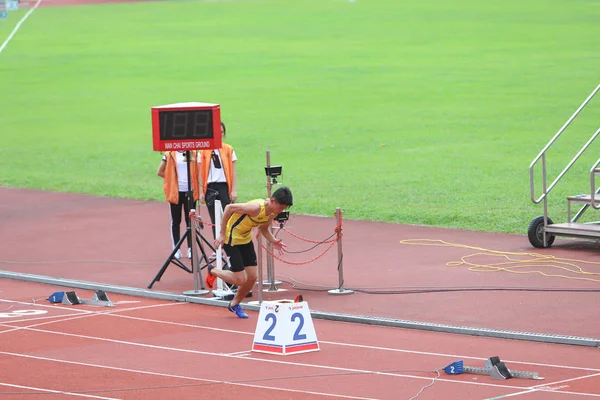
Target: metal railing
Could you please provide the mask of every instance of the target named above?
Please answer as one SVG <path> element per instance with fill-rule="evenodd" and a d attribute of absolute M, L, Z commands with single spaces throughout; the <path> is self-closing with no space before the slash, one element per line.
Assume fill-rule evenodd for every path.
<path fill-rule="evenodd" d="M 534 159 L 531 163 L 529 168 L 530 176 L 530 193 L 532 202 L 537 204 L 546 199 L 548 195 L 554 187 L 597 137 L 600 133 L 600 129 L 598 129 L 553 181 L 549 186 L 547 185 L 546 162 L 546 152 L 583 109 L 587 105 L 600 89 L 600 84 L 594 90 L 571 116 L 554 136 Z M 536 199 L 535 191 L 534 168 L 541 159 L 542 165 L 542 185 L 543 193 Z M 595 185 L 593 175 L 595 174 L 591 171 L 592 199 L 592 204 L 594 208 L 600 209 L 600 203 L 596 206 L 594 202 Z M 544 215 L 547 215 L 547 203 L 544 201 Z M 600 162 L 600 159 L 592 169 L 593 172 Z"/>
<path fill-rule="evenodd" d="M 600 188 L 596 188 L 595 179 L 596 173 L 600 173 L 600 169 L 598 167 L 600 164 L 600 160 L 599 158 L 590 170 L 590 205 L 595 209 L 600 209 L 600 204 L 596 204 L 595 195 L 600 193 Z M 596 135 L 600 134 L 600 129 L 598 129 L 595 134 Z"/>

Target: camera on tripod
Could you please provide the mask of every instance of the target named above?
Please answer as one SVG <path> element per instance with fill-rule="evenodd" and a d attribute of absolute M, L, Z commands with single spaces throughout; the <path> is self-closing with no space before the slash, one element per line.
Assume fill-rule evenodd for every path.
<path fill-rule="evenodd" d="M 289 210 L 286 210 L 281 212 L 275 216 L 274 220 L 278 222 L 280 224 L 280 228 L 283 228 L 283 226 L 285 223 L 289 218 Z"/>
<path fill-rule="evenodd" d="M 265 167 L 265 171 L 267 176 L 271 178 L 273 184 L 277 184 L 277 180 L 276 178 L 282 174 L 282 166 L 280 165 L 278 166 L 271 166 Z"/>
<path fill-rule="evenodd" d="M 287 210 L 280 212 L 274 219 L 276 219 L 274 220 L 280 223 L 283 223 L 289 219 L 289 211 Z"/>

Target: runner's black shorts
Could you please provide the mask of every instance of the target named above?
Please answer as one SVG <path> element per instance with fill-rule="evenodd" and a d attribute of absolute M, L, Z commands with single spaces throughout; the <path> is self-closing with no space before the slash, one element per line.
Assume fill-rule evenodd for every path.
<path fill-rule="evenodd" d="M 223 244 L 223 249 L 229 257 L 231 266 L 231 271 L 235 272 L 239 272 L 243 271 L 245 267 L 257 266 L 257 257 L 252 240 L 250 243 L 232 246 L 231 245 Z"/>

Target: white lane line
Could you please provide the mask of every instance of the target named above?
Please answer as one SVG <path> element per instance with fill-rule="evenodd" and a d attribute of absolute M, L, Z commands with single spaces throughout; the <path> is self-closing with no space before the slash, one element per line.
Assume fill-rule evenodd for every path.
<path fill-rule="evenodd" d="M 34 7 L 30 9 L 18 23 L 8 37 L 0 47 L 0 53 L 1 53 L 20 28 L 27 18 L 32 14 L 35 9 L 37 9 L 42 0 L 38 0 Z"/>
<path fill-rule="evenodd" d="M 43 357 L 14 353 L 0 351 L 0 354 L 17 357 L 68 364 L 106 369 L 117 371 L 133 373 L 186 380 L 205 383 L 206 384 L 226 384 L 230 385 L 254 388 L 280 391 L 324 396 L 357 400 L 377 400 L 379 399 L 343 395 L 293 389 L 282 388 L 239 382 L 235 382 L 215 380 L 170 374 L 123 368 L 109 366 L 96 364 L 78 362 L 53 358 Z"/>
<path fill-rule="evenodd" d="M 244 357 L 228 355 L 228 354 L 174 347 L 155 345 L 150 344 L 85 335 L 53 331 L 27 327 L 23 327 L 24 330 L 55 335 L 85 339 L 96 340 L 102 342 L 113 343 L 151 349 L 178 352 L 189 354 L 238 359 L 254 361 L 261 363 L 277 364 L 281 365 L 305 367 L 338 372 L 342 374 L 379 375 L 431 381 L 432 377 L 426 377 L 391 371 L 379 371 L 363 369 L 347 368 L 325 365 L 293 362 L 280 360 L 259 358 L 251 356 Z M 437 381 L 481 386 L 522 389 L 522 386 L 512 386 L 504 384 L 493 384 L 480 382 L 458 381 L 451 379 L 437 378 Z M 5 326 L 7 323 L 0 323 L 0 326 Z"/>
<path fill-rule="evenodd" d="M 559 393 L 565 395 L 572 395 L 588 397 L 600 397 L 600 394 L 587 393 L 575 392 L 559 390 L 538 389 L 534 388 L 504 395 L 488 398 L 485 400 L 499 400 L 507 398 L 530 394 L 535 392 L 539 393 L 542 392 L 555 393 Z"/>
<path fill-rule="evenodd" d="M 37 387 L 24 386 L 6 383 L 0 382 L 0 386 L 3 386 L 16 388 L 36 391 L 48 393 L 58 394 L 77 397 L 91 398 L 95 399 L 108 400 L 122 400 L 118 398 L 96 396 L 92 395 L 82 394 L 70 392 L 60 391 L 49 389 L 45 389 Z M 17 392 L 15 395 L 19 395 Z"/>
<path fill-rule="evenodd" d="M 50 321 L 45 323 L 34 325 L 30 327 L 20 327 L 16 330 L 22 329 L 46 333 L 56 334 L 117 343 L 146 347 L 163 350 L 178 351 L 203 355 L 237 358 L 256 361 L 278 363 L 289 365 L 338 370 L 346 373 L 371 374 L 429 380 L 432 378 L 396 373 L 392 371 L 387 372 L 340 368 L 331 366 L 312 364 L 303 364 L 255 358 L 244 352 L 228 354 L 207 352 L 193 350 L 143 344 L 141 343 L 122 341 L 105 338 L 57 332 L 40 329 L 33 329 L 34 326 L 46 325 L 62 321 Z M 75 317 L 69 319 L 76 319 L 90 316 L 103 315 L 164 324 L 180 326 L 246 335 L 254 335 L 250 332 L 239 331 L 208 327 L 198 325 L 179 323 L 117 314 L 123 311 L 134 311 L 142 309 L 169 305 L 188 304 L 186 303 L 170 303 L 157 304 L 149 306 L 135 307 L 127 309 L 101 312 Z M 320 341 L 320 342 L 335 345 L 394 352 L 410 353 L 412 354 L 485 360 L 486 359 L 448 354 L 417 351 L 346 343 Z M 479 382 L 457 381 L 440 378 L 439 381 L 497 387 L 520 389 L 526 389 L 522 393 L 541 390 L 536 388 L 541 385 L 532 386 L 527 388 L 504 385 L 498 385 Z M 572 367 L 559 365 L 511 361 L 517 363 L 558 368 L 592 371 L 600 371 L 595 369 L 580 367 Z M 10 323 L 0 323 L 0 326 L 10 326 Z M 550 385 L 555 383 L 546 383 Z M 597 396 L 589 394 L 584 395 Z"/>
<path fill-rule="evenodd" d="M 100 311 L 88 311 L 84 314 L 72 315 L 74 314 L 54 316 L 51 320 L 36 324 L 24 326 L 16 326 L 11 325 L 17 322 L 27 322 L 30 320 L 38 320 L 35 318 L 14 321 L 6 321 L 6 324 L 0 326 L 11 328 L 4 331 L 0 331 L 0 334 L 4 334 L 25 329 L 59 323 L 85 318 L 105 315 L 109 315 L 115 313 L 127 311 L 134 311 L 151 308 L 167 306 L 173 306 L 186 303 L 163 303 L 129 308 L 120 310 Z"/>
<path fill-rule="evenodd" d="M 342 342 L 327 341 L 319 340 L 319 343 L 341 346 L 393 352 L 441 357 L 476 360 L 479 361 L 485 361 L 487 358 L 445 353 L 441 353 L 404 349 L 393 348 Z M 242 331 L 220 328 L 176 322 L 167 321 L 148 318 L 138 317 L 127 315 L 111 314 L 110 317 L 115 317 L 155 323 L 207 330 L 211 331 L 247 335 L 254 335 L 254 332 Z M 527 365 L 543 367 L 578 370 L 596 372 L 600 372 L 600 369 L 594 368 L 574 366 L 570 366 L 542 363 L 537 363 L 525 361 L 509 360 L 502 360 L 506 363 Z"/>
<path fill-rule="evenodd" d="M 219 332 L 230 333 L 245 335 L 254 335 L 254 332 L 241 331 L 193 324 L 181 323 L 127 315 L 121 315 L 120 313 L 150 308 L 177 305 L 190 305 L 189 303 L 177 302 L 166 302 L 145 306 L 128 308 L 120 310 L 98 311 L 80 310 L 89 313 L 84 316 L 97 315 L 103 315 L 154 323 L 200 329 Z M 481 361 L 488 360 L 486 358 L 455 354 L 431 352 L 366 345 L 343 342 L 323 341 L 319 339 L 319 343 L 349 347 L 411 354 L 474 360 Z M 574 370 L 583 371 L 600 372 L 600 369 L 594 368 L 562 365 L 513 360 L 502 360 L 506 363 Z M 41 326 L 57 322 L 63 322 L 63 320 L 56 320 L 43 324 L 31 325 L 31 327 Z M 5 300 L 0 300 L 3 302 L 26 304 L 32 304 L 15 301 Z M 6 321 L 5 324 L 12 323 L 16 321 Z M 9 331 L 0 332 L 0 334 L 10 331 Z"/>

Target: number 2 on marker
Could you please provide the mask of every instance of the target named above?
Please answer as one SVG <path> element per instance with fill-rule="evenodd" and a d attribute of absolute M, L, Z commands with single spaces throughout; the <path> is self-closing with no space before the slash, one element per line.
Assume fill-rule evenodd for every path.
<path fill-rule="evenodd" d="M 291 316 L 291 320 L 293 323 L 295 319 L 298 318 L 299 320 L 298 326 L 295 332 L 294 333 L 293 340 L 305 340 L 306 338 L 306 334 L 300 334 L 300 330 L 301 331 L 304 324 L 304 318 L 302 314 L 300 313 L 295 313 Z"/>
<path fill-rule="evenodd" d="M 269 334 L 272 332 L 276 325 L 277 319 L 275 314 L 271 313 L 270 313 L 266 315 L 265 320 L 266 321 L 272 320 L 271 324 L 267 330 L 266 330 L 264 336 L 263 334 L 263 339 L 266 340 L 273 341 L 275 340 L 275 336 Z"/>
<path fill-rule="evenodd" d="M 293 336 L 293 340 L 306 340 L 306 334 L 300 333 L 304 325 L 304 316 L 300 313 L 294 313 L 291 317 L 291 322 L 293 322 L 297 319 L 299 320 L 298 325 L 295 331 Z M 270 325 L 263 335 L 263 340 L 275 341 L 275 336 L 271 335 L 271 333 L 274 329 L 277 323 L 277 319 L 276 314 L 270 313 L 266 315 L 265 320 L 267 322 L 271 321 Z"/>

